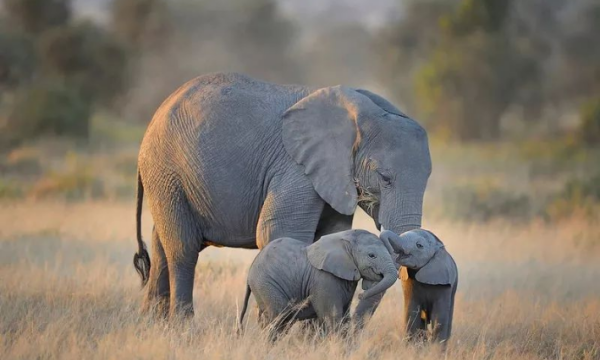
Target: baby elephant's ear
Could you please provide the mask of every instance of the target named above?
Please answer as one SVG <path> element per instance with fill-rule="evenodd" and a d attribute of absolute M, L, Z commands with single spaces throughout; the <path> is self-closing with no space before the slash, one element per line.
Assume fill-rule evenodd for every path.
<path fill-rule="evenodd" d="M 443 246 L 437 251 L 433 257 L 427 264 L 417 271 L 415 278 L 419 282 L 431 285 L 449 285 L 454 284 L 457 280 L 457 268 L 455 262 Z"/>
<path fill-rule="evenodd" d="M 309 262 L 316 268 L 330 273 L 340 278 L 351 281 L 355 281 L 359 280 L 361 276 L 358 269 L 354 263 L 350 250 L 351 244 L 336 234 L 324 236 L 316 242 L 307 247 L 307 254 Z"/>

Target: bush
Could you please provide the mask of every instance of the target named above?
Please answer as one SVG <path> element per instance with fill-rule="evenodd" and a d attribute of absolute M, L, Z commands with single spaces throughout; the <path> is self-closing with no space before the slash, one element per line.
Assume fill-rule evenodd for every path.
<path fill-rule="evenodd" d="M 498 188 L 489 184 L 483 184 L 478 186 L 463 186 L 449 189 L 445 191 L 442 198 L 444 210 L 448 216 L 453 218 L 470 221 L 488 221 L 497 218 L 509 218 L 515 220 L 528 220 L 531 214 L 531 203 L 529 198 L 525 195 L 518 194 Z"/>
<path fill-rule="evenodd" d="M 8 129 L 4 132 L 8 138 L 8 142 L 17 142 L 42 135 L 62 135 L 87 138 L 89 133 L 90 105 L 76 90 L 60 82 L 45 82 L 38 83 L 29 88 L 23 89 L 17 93 L 16 98 L 11 109 L 7 125 Z"/>
<path fill-rule="evenodd" d="M 541 214 L 548 220 L 558 220 L 562 218 L 566 218 L 576 216 L 593 217 L 600 209 L 600 174 L 587 179 L 575 179 L 567 182 L 562 190 L 553 196 L 547 202 Z"/>
<path fill-rule="evenodd" d="M 591 145 L 600 145 L 600 96 L 599 98 L 589 101 L 582 107 L 581 114 L 581 124 L 579 132 L 579 137 L 584 144 Z"/>
<path fill-rule="evenodd" d="M 35 176 L 40 174 L 42 170 L 41 161 L 41 156 L 39 150 L 31 147 L 26 147 L 22 148 L 18 148 L 10 152 L 6 157 L 4 164 L 5 169 L 7 173 L 17 174 L 21 176 Z"/>
<path fill-rule="evenodd" d="M 23 83 L 29 79 L 34 71 L 35 63 L 35 54 L 33 41 L 30 37 L 12 32 L 8 31 L 0 27 L 0 55 L 0 87 L 4 87 L 11 89 Z"/>
<path fill-rule="evenodd" d="M 0 199 L 14 199 L 22 197 L 24 192 L 22 187 L 12 182 L 8 182 L 0 178 Z"/>
<path fill-rule="evenodd" d="M 28 195 L 33 198 L 62 197 L 69 199 L 100 198 L 106 195 L 104 183 L 93 170 L 94 168 L 88 164 L 89 159 L 85 158 L 81 158 L 74 153 L 68 153 L 65 158 L 65 162 L 61 168 L 49 172 L 39 179 L 29 190 Z"/>
<path fill-rule="evenodd" d="M 69 172 L 65 173 L 51 173 L 42 178 L 32 186 L 28 194 L 34 199 L 52 197 L 64 197 L 68 199 L 97 198 L 104 196 L 104 188 L 102 182 L 92 176 L 87 172 Z"/>

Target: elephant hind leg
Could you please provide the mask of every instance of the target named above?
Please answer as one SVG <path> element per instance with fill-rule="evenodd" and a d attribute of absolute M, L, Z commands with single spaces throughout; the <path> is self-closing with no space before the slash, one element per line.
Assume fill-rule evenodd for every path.
<path fill-rule="evenodd" d="M 259 322 L 263 329 L 268 329 L 268 337 L 270 341 L 274 342 L 283 334 L 294 321 L 297 310 L 289 305 L 289 300 L 283 295 L 279 294 L 275 294 L 271 291 L 263 292 L 259 290 L 259 294 L 265 293 L 270 295 L 264 302 L 260 301 L 265 305 L 259 311 Z M 264 299 L 257 298 L 258 302 L 259 301 Z"/>
<path fill-rule="evenodd" d="M 198 251 L 194 252 L 189 252 L 170 257 L 169 262 L 169 279 L 171 292 L 170 293 L 170 319 L 193 317 L 193 289 L 196 263 L 198 258 Z"/>
<path fill-rule="evenodd" d="M 152 236 L 152 266 L 150 270 L 150 275 L 146 290 L 144 302 L 142 308 L 142 313 L 151 313 L 155 315 L 159 318 L 166 319 L 168 314 L 169 306 L 170 287 L 169 280 L 169 274 L 166 256 L 157 231 L 153 227 Z"/>
<path fill-rule="evenodd" d="M 199 228 L 197 220 L 189 205 L 186 196 L 182 193 L 172 194 L 153 212 L 160 238 L 167 259 L 170 295 L 169 319 L 189 318 L 193 316 L 193 290 L 195 270 L 199 253 L 202 249 L 202 234 Z"/>

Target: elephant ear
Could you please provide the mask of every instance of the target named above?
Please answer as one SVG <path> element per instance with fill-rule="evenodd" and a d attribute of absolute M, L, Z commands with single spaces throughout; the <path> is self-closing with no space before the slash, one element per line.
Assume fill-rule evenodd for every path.
<path fill-rule="evenodd" d="M 403 117 L 408 118 L 408 116 L 401 111 L 386 99 L 374 93 L 367 90 L 361 89 L 357 89 L 356 91 L 366 96 L 367 97 L 378 106 L 387 112 L 393 114 Z"/>
<path fill-rule="evenodd" d="M 457 280 L 457 268 L 453 259 L 443 246 L 441 247 L 427 264 L 417 271 L 415 278 L 419 282 L 431 285 L 453 285 Z"/>
<path fill-rule="evenodd" d="M 357 281 L 361 277 L 359 271 L 354 262 L 349 247 L 350 243 L 336 235 L 329 235 L 323 237 L 311 245 L 307 247 L 307 254 L 309 262 L 316 268 L 330 273 L 340 278 L 350 281 Z"/>
<path fill-rule="evenodd" d="M 381 114 L 381 109 L 377 106 L 367 97 L 350 88 L 336 86 L 317 90 L 290 107 L 283 115 L 282 137 L 285 148 L 289 155 L 299 164 L 303 165 L 305 174 L 309 177 L 316 192 L 336 211 L 348 215 L 353 214 L 357 204 L 358 196 L 354 179 L 354 152 L 360 143 L 360 131 L 359 126 L 360 120 L 368 114 Z"/>

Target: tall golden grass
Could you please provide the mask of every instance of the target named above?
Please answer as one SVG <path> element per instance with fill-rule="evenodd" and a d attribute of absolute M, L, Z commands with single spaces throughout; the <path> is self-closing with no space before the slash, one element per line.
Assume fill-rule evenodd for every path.
<path fill-rule="evenodd" d="M 239 337 L 235 335 L 235 322 L 244 292 L 247 269 L 256 251 L 209 248 L 200 255 L 195 287 L 195 318 L 190 326 L 172 327 L 138 315 L 142 292 L 131 259 L 136 247 L 134 239 L 134 203 L 92 201 L 75 203 L 30 201 L 26 202 L 2 203 L 0 207 L 0 359 L 121 359 L 126 358 L 189 359 L 439 359 L 445 356 L 450 359 L 600 359 L 600 224 L 576 219 L 555 225 L 538 222 L 517 225 L 500 222 L 485 225 L 453 222 L 443 219 L 425 219 L 425 226 L 436 232 L 444 241 L 458 263 L 460 276 L 456 305 L 454 332 L 445 355 L 435 346 L 412 346 L 405 341 L 401 321 L 402 298 L 400 284 L 396 284 L 387 294 L 378 311 L 365 330 L 355 338 L 319 337 L 296 326 L 277 343 L 271 344 L 257 326 L 255 311 L 251 311 L 245 333 Z M 151 228 L 151 217 L 145 212 L 144 231 L 147 239 Z M 354 226 L 373 229 L 362 214 Z"/>

